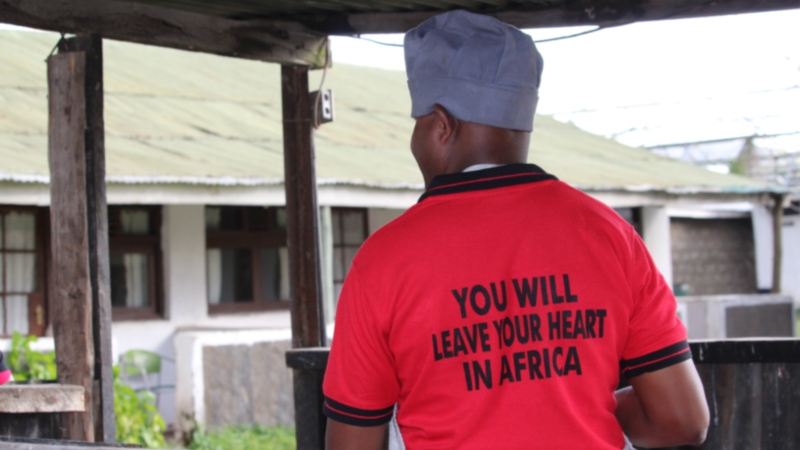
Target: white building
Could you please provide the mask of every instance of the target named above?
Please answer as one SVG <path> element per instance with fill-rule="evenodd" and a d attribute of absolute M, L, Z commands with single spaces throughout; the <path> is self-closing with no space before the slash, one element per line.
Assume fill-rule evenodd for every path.
<path fill-rule="evenodd" d="M 158 404 L 168 422 L 193 419 L 211 422 L 208 404 L 210 375 L 203 358 L 219 357 L 205 351 L 208 347 L 289 340 L 290 332 L 285 234 L 279 71 L 276 65 L 106 41 L 104 77 L 107 184 L 113 316 L 113 346 L 117 355 L 132 349 L 147 349 L 178 361 L 164 364 L 161 383 L 178 386 L 164 394 Z M 744 238 L 720 239 L 743 248 L 732 267 L 751 266 L 720 281 L 721 285 L 752 277 L 739 291 L 771 287 L 771 186 L 744 178 L 720 174 L 622 145 L 544 116 L 537 116 L 529 160 L 616 209 L 636 226 L 669 283 L 684 284 L 673 276 L 683 269 L 674 266 L 671 217 L 680 218 L 688 230 L 705 217 L 738 219 L 737 224 L 714 223 L 710 232 L 718 237 L 731 230 Z M 367 236 L 415 203 L 424 187 L 408 147 L 413 123 L 403 72 L 337 65 L 325 75 L 325 87 L 334 89 L 336 120 L 315 133 L 323 250 L 323 277 L 326 319 L 333 319 L 337 294 L 353 256 Z M 49 250 L 49 172 L 47 158 L 47 92 L 44 59 L 60 36 L 48 33 L 0 31 L 0 261 L 4 273 L 0 294 L 0 337 L 16 331 L 46 335 L 48 324 L 47 270 Z M 786 234 L 784 260 L 796 272 L 798 243 L 800 236 Z M 284 410 L 248 415 L 241 420 L 282 422 L 292 418 Z M 314 74 L 311 86 L 319 85 L 322 73 Z"/>

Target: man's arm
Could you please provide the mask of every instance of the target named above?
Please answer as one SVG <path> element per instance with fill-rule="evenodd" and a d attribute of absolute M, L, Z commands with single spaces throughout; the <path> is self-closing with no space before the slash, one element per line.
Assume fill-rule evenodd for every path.
<path fill-rule="evenodd" d="M 376 426 L 368 427 L 363 427 L 350 425 L 328 418 L 327 422 L 326 437 L 326 450 L 383 450 L 388 449 L 388 423 Z"/>
<path fill-rule="evenodd" d="M 631 386 L 617 391 L 615 395 L 617 401 L 616 416 L 623 430 L 633 444 L 645 447 L 662 447 L 699 444 L 705 440 L 709 422 L 709 412 L 703 388 L 694 364 L 691 359 L 666 368 L 634 377 L 630 379 Z"/>

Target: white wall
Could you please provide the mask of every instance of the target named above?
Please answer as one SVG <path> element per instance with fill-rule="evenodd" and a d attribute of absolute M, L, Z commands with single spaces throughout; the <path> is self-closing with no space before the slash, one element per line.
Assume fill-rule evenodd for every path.
<path fill-rule="evenodd" d="M 167 205 L 163 207 L 162 247 L 164 272 L 165 311 L 164 318 L 159 320 L 113 322 L 112 329 L 116 356 L 132 349 L 143 349 L 153 351 L 174 360 L 176 356 L 176 334 L 180 332 L 233 330 L 273 330 L 279 333 L 290 333 L 291 322 L 288 310 L 277 312 L 230 314 L 209 316 L 207 304 L 204 205 Z M 175 363 L 166 360 L 162 366 L 162 384 L 177 385 L 191 384 L 195 362 L 182 361 L 181 370 L 177 372 Z M 369 230 L 370 234 L 402 213 L 404 209 L 370 209 L 368 213 Z M 323 242 L 323 257 L 331 258 L 330 207 L 322 207 L 321 228 Z M 160 410 L 169 424 L 176 421 L 175 392 L 167 391 L 160 400 Z M 181 402 L 183 408 L 197 408 L 196 401 L 185 398 Z M 178 355 L 183 361 L 187 358 L 186 354 Z M 184 392 L 184 396 L 192 394 Z"/>
<path fill-rule="evenodd" d="M 332 211 L 329 205 L 320 206 L 320 231 L 321 253 L 323 304 L 323 313 L 326 324 L 333 323 L 335 316 L 334 303 L 335 305 L 335 294 L 333 274 L 334 261 L 333 254 L 333 239 Z"/>
<path fill-rule="evenodd" d="M 169 205 L 163 207 L 162 251 L 164 260 L 164 285 L 167 318 L 175 318 L 183 322 L 201 320 L 207 318 L 207 309 L 197 307 L 206 302 L 205 228 L 204 205 Z"/>
<path fill-rule="evenodd" d="M 643 229 L 643 239 L 653 259 L 656 266 L 662 274 L 671 288 L 673 284 L 672 259 L 671 246 L 670 219 L 665 206 L 646 206 L 642 208 L 641 218 Z"/>
<path fill-rule="evenodd" d="M 800 216 L 795 215 L 786 217 L 783 222 L 782 235 L 782 259 L 781 282 L 781 293 L 792 296 L 796 307 L 800 307 Z"/>
<path fill-rule="evenodd" d="M 141 349 L 153 351 L 174 360 L 176 355 L 174 337 L 177 330 L 206 329 L 220 330 L 229 329 L 267 329 L 286 330 L 290 329 L 289 311 L 208 316 L 206 288 L 204 205 L 168 205 L 163 207 L 162 247 L 164 267 L 165 317 L 159 320 L 135 321 L 116 321 L 111 325 L 114 342 L 114 353 L 118 355 L 132 349 Z M 161 412 L 168 423 L 175 423 L 175 392 L 166 390 L 159 402 Z M 165 361 L 162 365 L 162 384 L 175 385 L 177 380 L 174 362 Z"/>
<path fill-rule="evenodd" d="M 754 205 L 752 212 L 752 220 L 754 236 L 757 288 L 761 290 L 771 290 L 772 286 L 773 262 L 774 252 L 773 223 L 772 212 L 768 207 L 761 205 Z"/>

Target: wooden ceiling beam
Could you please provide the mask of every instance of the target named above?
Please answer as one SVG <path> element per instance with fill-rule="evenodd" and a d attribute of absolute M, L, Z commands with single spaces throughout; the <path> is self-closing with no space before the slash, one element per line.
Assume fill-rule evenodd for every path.
<path fill-rule="evenodd" d="M 0 21 L 35 28 L 72 33 L 96 32 L 106 38 L 278 63 L 308 65 L 316 69 L 330 60 L 325 35 L 404 32 L 442 11 L 353 13 L 315 12 L 311 7 L 287 20 L 255 19 L 234 19 L 158 5 L 160 0 L 147 2 L 124 0 L 0 0 Z M 483 12 L 521 28 L 532 28 L 588 25 L 617 26 L 635 22 L 761 12 L 800 8 L 800 0 L 710 0 L 699 2 L 692 0 L 562 0 L 549 2 L 533 1 L 520 6 Z M 271 3 L 267 0 L 261 0 L 266 8 Z"/>
<path fill-rule="evenodd" d="M 0 0 L 0 21 L 21 26 L 67 33 L 98 33 L 105 38 L 255 60 L 287 64 L 306 65 L 316 69 L 322 67 L 330 60 L 327 39 L 324 33 L 309 30 L 300 24 L 288 21 L 258 20 L 236 20 L 132 2 L 99 0 Z"/>
<path fill-rule="evenodd" d="M 700 2 L 691 0 L 579 0 L 545 4 L 534 3 L 528 8 L 510 8 L 502 11 L 485 13 L 520 28 L 539 28 L 595 25 L 604 26 L 617 26 L 636 22 L 762 12 L 800 8 L 800 0 L 717 0 Z M 334 15 L 315 18 L 297 19 L 310 28 L 330 34 L 357 34 L 405 32 L 427 19 L 441 12 L 439 11 L 388 13 L 366 13 L 350 14 L 345 17 Z"/>

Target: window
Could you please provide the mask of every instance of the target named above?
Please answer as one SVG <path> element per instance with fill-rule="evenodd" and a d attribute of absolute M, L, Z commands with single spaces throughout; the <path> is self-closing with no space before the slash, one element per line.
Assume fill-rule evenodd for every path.
<path fill-rule="evenodd" d="M 631 225 L 633 226 L 637 233 L 642 237 L 643 227 L 641 216 L 641 207 L 622 207 L 620 208 L 614 208 L 617 213 L 625 220 Z"/>
<path fill-rule="evenodd" d="M 352 261 L 360 247 L 366 239 L 368 226 L 366 209 L 332 208 L 331 213 L 333 236 L 333 265 L 334 295 L 337 302 L 345 278 L 350 268 Z"/>
<path fill-rule="evenodd" d="M 205 210 L 207 246 L 207 289 L 210 313 L 219 313 L 288 308 L 289 292 L 288 254 L 286 246 L 286 223 L 284 208 L 220 206 L 207 206 Z"/>
<path fill-rule="evenodd" d="M 161 300 L 160 207 L 152 206 L 108 206 L 108 212 L 112 317 L 116 320 L 158 318 L 161 312 Z"/>
<path fill-rule="evenodd" d="M 27 208 L 12 208 L 0 207 L 0 279 L 0 335 L 9 336 L 15 331 L 25 334 L 43 335 L 46 327 L 45 289 L 43 239 L 42 234 L 46 225 L 43 209 Z"/>

